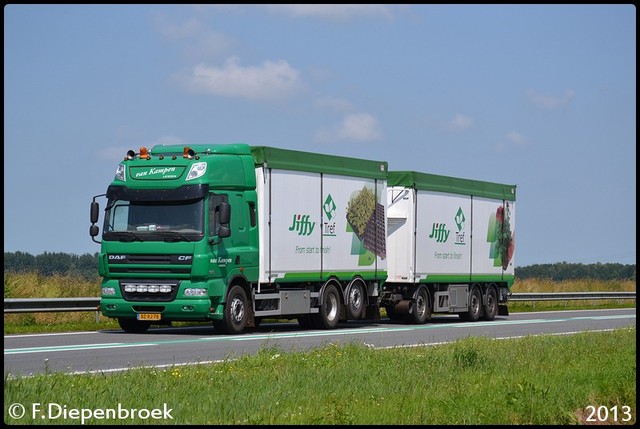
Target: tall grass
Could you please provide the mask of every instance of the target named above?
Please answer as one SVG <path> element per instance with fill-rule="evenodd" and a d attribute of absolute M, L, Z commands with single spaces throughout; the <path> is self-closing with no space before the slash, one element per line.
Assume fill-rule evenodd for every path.
<path fill-rule="evenodd" d="M 171 419 L 88 419 L 86 424 L 197 424 L 284 425 L 289 424 L 374 425 L 458 425 L 515 424 L 556 425 L 589 423 L 590 407 L 605 407 L 609 412 L 603 424 L 634 424 L 636 420 L 636 329 L 631 327 L 610 332 L 557 336 L 528 337 L 512 340 L 498 340 L 472 336 L 447 345 L 378 350 L 355 344 L 340 346 L 329 344 L 317 349 L 289 352 L 268 345 L 256 354 L 228 358 L 222 363 L 172 367 L 165 369 L 133 369 L 122 373 L 72 376 L 59 373 L 14 379 L 5 376 L 4 409 L 15 403 L 23 404 L 29 412 L 19 420 L 5 416 L 5 424 L 52 424 L 79 423 L 78 418 L 53 419 L 32 413 L 32 404 L 39 403 L 42 409 L 51 403 L 70 409 L 102 409 L 120 406 L 129 409 L 171 409 Z"/>
<path fill-rule="evenodd" d="M 100 297 L 100 283 L 99 278 L 92 282 L 77 276 L 59 275 L 45 276 L 35 273 L 4 273 L 4 298 L 58 298 L 81 297 Z M 70 330 L 93 329 L 103 329 L 117 326 L 116 322 L 99 314 L 96 323 L 96 313 L 90 312 L 44 312 L 42 313 L 17 313 L 4 315 L 4 333 L 49 332 L 56 332 Z"/>
<path fill-rule="evenodd" d="M 512 293 L 534 293 L 557 292 L 625 292 L 636 291 L 636 284 L 635 280 L 601 280 L 587 279 L 575 280 L 555 281 L 547 279 L 516 279 L 512 288 Z"/>

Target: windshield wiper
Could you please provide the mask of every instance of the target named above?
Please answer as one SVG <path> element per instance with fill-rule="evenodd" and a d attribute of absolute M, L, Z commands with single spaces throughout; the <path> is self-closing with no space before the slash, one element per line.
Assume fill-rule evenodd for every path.
<path fill-rule="evenodd" d="M 112 234 L 120 240 L 118 241 L 126 242 L 130 242 L 137 241 L 144 242 L 144 240 L 138 235 L 132 232 L 128 231 L 113 231 L 109 233 Z"/>
<path fill-rule="evenodd" d="M 156 231 L 156 233 L 160 234 L 163 238 L 165 242 L 170 242 L 187 241 L 187 242 L 191 241 L 188 237 L 178 232 L 174 231 Z"/>

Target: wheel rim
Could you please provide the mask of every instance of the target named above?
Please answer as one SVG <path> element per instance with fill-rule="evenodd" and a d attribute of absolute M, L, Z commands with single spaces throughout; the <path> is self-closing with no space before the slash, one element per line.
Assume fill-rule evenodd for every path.
<path fill-rule="evenodd" d="M 471 303 L 471 308 L 473 313 L 477 313 L 479 311 L 480 305 L 480 300 L 477 291 L 476 291 L 472 294 Z"/>
<path fill-rule="evenodd" d="M 333 320 L 337 317 L 338 309 L 337 298 L 335 294 L 332 293 L 328 294 L 327 299 L 325 305 L 325 312 L 328 320 Z"/>
<path fill-rule="evenodd" d="M 497 311 L 496 310 L 496 305 L 497 298 L 495 293 L 492 289 L 487 295 L 487 299 L 486 312 L 490 314 L 492 314 Z"/>
<path fill-rule="evenodd" d="M 358 314 L 360 313 L 362 306 L 362 302 L 363 298 L 361 288 L 359 285 L 354 285 L 351 289 L 349 295 L 349 302 L 353 313 Z"/>
<path fill-rule="evenodd" d="M 426 311 L 426 301 L 424 296 L 423 293 L 419 293 L 416 300 L 416 309 L 417 315 L 420 319 L 421 318 L 423 317 Z"/>
<path fill-rule="evenodd" d="M 235 297 L 232 301 L 230 307 L 230 311 L 231 317 L 234 323 L 239 323 L 243 320 L 245 312 L 243 303 L 241 299 Z"/>

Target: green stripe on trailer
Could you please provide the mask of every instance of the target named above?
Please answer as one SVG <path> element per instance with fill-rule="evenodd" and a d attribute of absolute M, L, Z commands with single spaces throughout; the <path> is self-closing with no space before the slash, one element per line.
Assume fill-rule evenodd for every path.
<path fill-rule="evenodd" d="M 502 282 L 509 283 L 514 283 L 514 276 L 507 274 L 503 275 L 495 274 L 483 274 L 479 275 L 459 274 L 430 274 L 425 278 L 420 280 L 419 283 L 439 283 L 448 284 L 463 283 L 476 282 L 491 283 L 489 282 L 498 283 Z"/>
<path fill-rule="evenodd" d="M 262 146 L 252 146 L 251 149 L 256 165 L 262 165 L 268 168 L 319 173 L 378 179 L 386 179 L 389 164 L 385 161 L 376 161 L 345 157 L 316 153 L 291 150 Z"/>
<path fill-rule="evenodd" d="M 320 279 L 325 281 L 332 277 L 341 280 L 350 280 L 357 276 L 358 276 L 365 280 L 372 280 L 385 281 L 387 278 L 387 271 L 353 272 L 354 271 L 338 272 L 333 271 L 333 272 L 309 272 L 285 273 L 283 277 L 274 280 L 275 283 L 295 282 L 312 281 L 316 282 Z"/>
<path fill-rule="evenodd" d="M 419 190 L 435 191 L 458 194 L 490 198 L 502 200 L 515 201 L 516 197 L 516 185 L 510 185 L 467 179 L 410 171 L 390 171 L 388 174 L 388 186 L 401 186 L 415 188 Z"/>

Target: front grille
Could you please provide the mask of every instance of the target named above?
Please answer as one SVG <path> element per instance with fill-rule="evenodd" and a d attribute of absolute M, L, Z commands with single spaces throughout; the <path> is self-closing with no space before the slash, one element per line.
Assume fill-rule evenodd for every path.
<path fill-rule="evenodd" d="M 108 268 L 110 273 L 115 274 L 160 274 L 169 275 L 174 274 L 187 275 L 191 273 L 191 268 L 194 255 L 158 254 L 108 254 Z"/>

